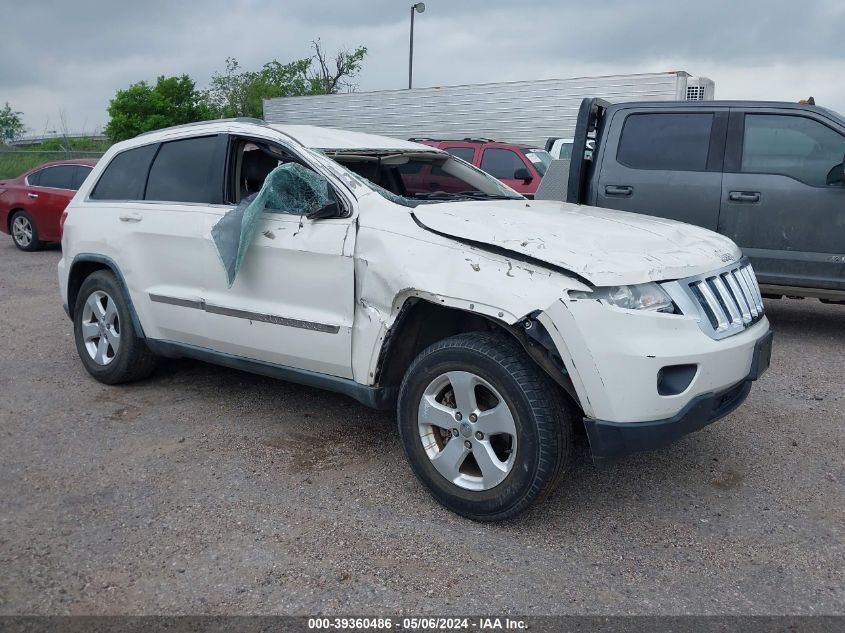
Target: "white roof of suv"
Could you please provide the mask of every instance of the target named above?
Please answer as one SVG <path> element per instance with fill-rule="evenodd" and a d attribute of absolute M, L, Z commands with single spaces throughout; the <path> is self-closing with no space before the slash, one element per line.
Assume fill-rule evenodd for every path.
<path fill-rule="evenodd" d="M 268 124 L 258 119 L 239 118 L 203 121 L 165 128 L 141 134 L 129 140 L 119 144 L 121 149 L 154 142 L 170 140 L 203 134 L 225 132 L 245 132 L 251 129 L 268 129 L 277 131 L 291 138 L 306 148 L 318 150 L 380 150 L 413 151 L 442 153 L 442 151 L 423 144 L 377 135 L 331 128 L 306 125 L 290 125 Z"/>
<path fill-rule="evenodd" d="M 290 136 L 306 147 L 312 149 L 350 150 L 358 149 L 379 150 L 415 150 L 431 152 L 433 148 L 429 146 L 413 142 L 377 135 L 331 128 L 306 125 L 288 125 L 270 124 L 269 127 Z"/>

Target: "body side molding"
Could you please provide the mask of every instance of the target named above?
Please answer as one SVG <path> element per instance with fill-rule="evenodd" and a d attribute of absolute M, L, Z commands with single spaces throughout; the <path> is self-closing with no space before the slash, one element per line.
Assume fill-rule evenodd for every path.
<path fill-rule="evenodd" d="M 210 304 L 201 299 L 185 299 L 155 294 L 150 293 L 149 298 L 153 302 L 200 310 L 208 313 L 285 326 L 333 334 L 338 334 L 340 326 L 307 321 L 274 315 L 243 310 Z"/>

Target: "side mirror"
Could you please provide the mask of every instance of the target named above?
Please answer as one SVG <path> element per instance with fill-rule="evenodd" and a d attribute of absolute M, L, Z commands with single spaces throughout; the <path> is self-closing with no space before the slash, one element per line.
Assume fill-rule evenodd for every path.
<path fill-rule="evenodd" d="M 826 179 L 826 184 L 829 186 L 837 186 L 841 187 L 845 186 L 845 155 L 842 162 L 834 166 L 828 173 Z"/>
<path fill-rule="evenodd" d="M 337 202 L 331 202 L 319 208 L 306 214 L 306 218 L 310 220 L 317 220 L 338 217 L 341 213 L 340 207 Z"/>
<path fill-rule="evenodd" d="M 515 170 L 513 177 L 516 180 L 521 180 L 525 183 L 530 182 L 533 178 L 527 168 L 522 167 Z"/>

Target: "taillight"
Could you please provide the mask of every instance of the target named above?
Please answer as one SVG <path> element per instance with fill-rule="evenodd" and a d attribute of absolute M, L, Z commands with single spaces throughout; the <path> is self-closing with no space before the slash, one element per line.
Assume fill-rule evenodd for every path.
<path fill-rule="evenodd" d="M 63 231 L 65 222 L 68 216 L 68 212 L 66 208 L 62 213 L 60 217 L 60 240 L 63 236 Z"/>

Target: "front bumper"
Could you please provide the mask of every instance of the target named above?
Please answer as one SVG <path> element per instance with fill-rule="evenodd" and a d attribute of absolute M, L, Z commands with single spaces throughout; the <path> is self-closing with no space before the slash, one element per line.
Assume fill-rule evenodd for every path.
<path fill-rule="evenodd" d="M 717 341 L 703 333 L 696 317 L 612 308 L 594 300 L 560 300 L 551 306 L 538 317 L 549 333 L 568 372 L 586 417 L 610 422 L 629 423 L 668 419 L 678 414 L 697 396 L 725 391 L 743 381 L 751 372 L 755 345 L 770 332 L 766 317 L 741 332 Z M 658 383 L 661 370 L 684 365 L 695 366 L 695 374 L 683 390 L 665 394 L 659 392 Z"/>
<path fill-rule="evenodd" d="M 724 390 L 697 395 L 680 412 L 668 419 L 640 422 L 613 422 L 589 418 L 584 420 L 595 464 L 600 465 L 631 453 L 651 450 L 665 446 L 688 434 L 698 430 L 727 415 L 741 405 L 750 392 L 752 384 L 769 366 L 773 335 L 771 330 L 755 344 L 750 373 L 742 381 Z"/>

